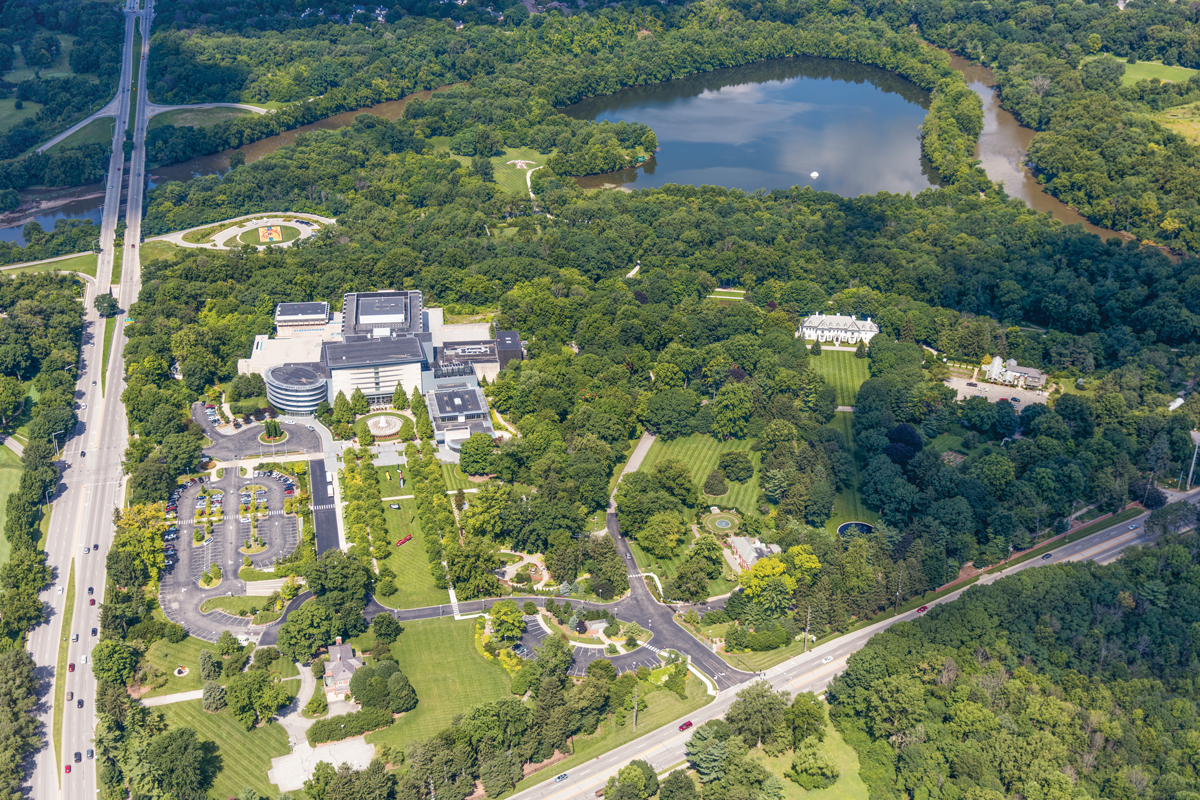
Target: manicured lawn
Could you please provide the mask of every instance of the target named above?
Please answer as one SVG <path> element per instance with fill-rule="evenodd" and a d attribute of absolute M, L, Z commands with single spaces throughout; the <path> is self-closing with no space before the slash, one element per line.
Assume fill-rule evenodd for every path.
<path fill-rule="evenodd" d="M 853 406 L 859 388 L 869 377 L 869 360 L 856 358 L 854 352 L 829 350 L 809 359 L 809 365 L 826 378 L 827 382 L 837 390 L 837 405 L 842 406 Z"/>
<path fill-rule="evenodd" d="M 687 546 L 691 541 L 681 543 L 676 555 L 669 558 L 658 558 L 646 552 L 631 539 L 629 543 L 636 562 L 642 572 L 654 572 L 665 582 L 676 575 L 679 568 L 686 560 Z M 714 597 L 730 593 L 738 584 L 737 579 L 729 565 L 722 563 L 723 571 L 721 576 L 709 582 L 709 594 Z"/>
<path fill-rule="evenodd" d="M 107 368 L 110 357 L 111 344 L 115 332 L 117 321 L 117 315 L 105 318 L 105 323 L 102 347 L 102 362 L 101 382 L 102 397 L 106 387 Z"/>
<path fill-rule="evenodd" d="M 510 696 L 508 675 L 498 662 L 486 660 L 476 649 L 474 643 L 475 620 L 456 621 L 452 618 L 434 619 L 403 623 L 404 631 L 391 648 L 392 655 L 410 681 L 420 700 L 418 707 L 396 720 L 390 728 L 368 735 L 367 740 L 374 744 L 405 746 L 412 742 L 426 740 L 448 726 L 456 715 L 461 714 L 478 704 Z M 353 641 L 356 647 L 373 644 L 370 633 Z"/>
<path fill-rule="evenodd" d="M 199 669 L 199 651 L 206 649 L 217 655 L 216 645 L 193 637 L 189 637 L 177 644 L 173 644 L 163 639 L 157 641 L 148 649 L 147 658 L 156 668 L 169 675 L 167 683 L 164 687 L 151 690 L 146 696 L 151 697 L 174 693 L 202 689 L 203 683 Z M 174 669 L 180 665 L 187 667 L 189 671 L 186 676 L 178 678 L 173 675 Z"/>
<path fill-rule="evenodd" d="M 547 768 L 560 773 L 594 759 L 598 756 L 676 720 L 687 716 L 710 702 L 713 698 L 707 694 L 704 685 L 696 676 L 689 674 L 686 681 L 687 699 L 682 700 L 672 692 L 664 690 L 652 692 L 646 696 L 647 709 L 639 713 L 637 731 L 633 730 L 631 721 L 619 728 L 609 719 L 604 719 L 593 736 L 579 737 L 573 740 L 574 756 Z M 545 780 L 549 776 L 543 770 L 521 781 L 516 786 L 517 793 L 535 784 Z M 680 734 L 681 740 L 686 739 L 687 734 Z"/>
<path fill-rule="evenodd" d="M 413 608 L 447 604 L 449 600 L 448 590 L 435 588 L 431 575 L 415 499 L 389 501 L 402 507 L 398 510 L 384 507 L 391 541 L 389 556 L 380 564 L 389 566 L 396 574 L 395 583 L 398 590 L 395 594 L 376 598 L 384 605 L 395 608 Z M 395 547 L 394 542 L 412 534 L 413 539 L 401 547 Z"/>
<path fill-rule="evenodd" d="M 153 117 L 148 124 L 148 130 L 169 126 L 186 127 L 202 127 L 211 125 L 238 117 L 252 114 L 249 110 L 238 108 L 209 108 L 205 109 L 180 109 L 159 114 Z"/>
<path fill-rule="evenodd" d="M 54 152 L 61 149 L 80 146 L 87 144 L 101 144 L 111 147 L 113 139 L 115 119 L 111 117 L 102 117 L 92 121 L 51 148 L 47 152 Z M 26 103 L 26 108 L 31 104 Z"/>
<path fill-rule="evenodd" d="M 278 227 L 282 236 L 282 240 L 277 240 L 273 242 L 269 242 L 261 238 L 264 228 L 253 228 L 243 233 L 238 237 L 238 241 L 245 244 L 252 244 L 256 246 L 289 242 L 297 239 L 300 235 L 299 229 L 291 226 L 281 225 L 276 227 Z"/>
<path fill-rule="evenodd" d="M 466 475 L 457 464 L 447 463 L 442 463 L 441 465 L 443 476 L 447 490 L 467 489 L 478 488 L 484 484 L 470 481 Z"/>
<path fill-rule="evenodd" d="M 854 464 L 854 477 L 851 485 L 837 494 L 835 498 L 833 514 L 826 524 L 826 528 L 831 532 L 836 532 L 838 526 L 849 521 L 859 521 L 871 523 L 878 521 L 880 515 L 864 506 L 858 491 L 861 480 L 860 466 L 857 460 L 853 432 L 853 414 L 849 412 L 835 412 L 835 417 L 828 426 L 840 431 L 847 441 Z"/>
<path fill-rule="evenodd" d="M 55 684 L 54 712 L 52 725 L 53 731 L 53 747 L 57 753 L 62 754 L 62 727 L 65 704 L 65 691 L 69 650 L 69 635 L 72 625 L 75 597 L 75 576 L 74 561 L 72 559 L 66 591 L 65 608 L 62 623 L 56 675 L 60 677 Z M 7 561 L 8 551 L 6 546 L 3 560 Z"/>
<path fill-rule="evenodd" d="M 43 108 L 42 104 L 26 100 L 22 102 L 23 109 L 15 109 L 16 97 L 0 100 L 0 132 L 6 132 L 17 126 L 20 122 L 33 117 Z"/>
<path fill-rule="evenodd" d="M 1136 64 L 1125 64 L 1125 72 L 1122 78 L 1122 86 L 1131 86 L 1142 80 L 1149 80 L 1156 78 L 1163 82 L 1187 83 L 1191 76 L 1196 74 L 1198 70 L 1177 66 L 1166 66 L 1160 61 L 1140 61 Z"/>
<path fill-rule="evenodd" d="M 769 771 L 782 779 L 783 791 L 783 800 L 868 800 L 868 790 L 859 773 L 860 767 L 858 756 L 852 747 L 848 745 L 834 726 L 827 724 L 824 750 L 840 771 L 840 778 L 829 788 L 807 791 L 794 782 L 783 777 L 785 773 L 791 770 L 792 752 L 789 751 L 775 758 L 768 757 L 759 747 L 751 751 L 750 758 L 760 763 Z"/>
<path fill-rule="evenodd" d="M 260 610 L 267 598 L 259 596 L 221 596 L 208 599 L 203 602 L 200 609 L 203 614 L 211 611 L 220 610 L 236 615 L 255 609 Z"/>
<path fill-rule="evenodd" d="M 7 267 L 3 270 L 5 274 L 54 272 L 74 272 L 83 273 L 95 278 L 97 267 L 97 258 L 95 254 L 89 253 L 40 264 L 25 266 Z"/>
<path fill-rule="evenodd" d="M 517 165 L 508 163 L 509 161 L 524 160 L 529 167 L 545 166 L 552 154 L 543 154 L 534 149 L 522 147 L 520 148 L 506 148 L 503 155 L 491 157 L 495 182 L 504 193 L 511 194 L 515 193 L 528 196 L 527 169 L 518 169 Z M 471 164 L 471 157 L 447 153 L 448 156 L 467 166 Z M 434 137 L 434 146 L 447 147 L 449 143 L 449 137 Z"/>
<path fill-rule="evenodd" d="M 141 254 L 139 260 L 143 266 L 153 260 L 158 259 L 169 258 L 180 249 L 173 243 L 158 241 L 147 242 L 140 245 Z M 114 277 L 114 283 L 118 281 Z"/>
<path fill-rule="evenodd" d="M 272 797 L 277 796 L 277 789 L 267 781 L 267 773 L 271 766 L 271 759 L 290 753 L 287 733 L 279 723 L 271 723 L 247 732 L 235 719 L 228 709 L 216 714 L 203 711 L 201 700 L 163 705 L 160 710 L 165 714 L 169 726 L 193 728 L 200 738 L 215 743 L 221 762 L 221 768 L 208 795 L 211 799 L 236 797 L 244 787 L 253 788 L 263 796 Z M 299 681 L 283 683 L 294 692 L 298 690 Z"/>
<path fill-rule="evenodd" d="M 18 487 L 22 471 L 21 459 L 9 448 L 0 446 L 0 503 L 5 507 L 0 507 L 0 531 L 6 521 L 6 511 L 7 499 Z M 0 564 L 7 562 L 10 554 L 10 545 L 6 537 L 0 536 Z"/>
<path fill-rule="evenodd" d="M 693 481 L 701 493 L 701 507 L 706 508 L 710 505 L 716 505 L 726 509 L 733 508 L 743 513 L 758 515 L 756 504 L 759 492 L 759 468 L 761 457 L 759 453 L 750 451 L 753 440 L 731 440 L 723 441 L 704 434 L 695 434 L 691 436 L 668 441 L 659 438 L 654 442 L 639 471 L 649 472 L 661 461 L 674 459 L 683 461 L 691 467 Z M 702 487 L 706 478 L 716 468 L 720 454 L 736 450 L 747 451 L 755 467 L 755 474 L 751 479 L 743 483 L 728 482 L 729 491 L 724 496 L 713 498 L 703 494 Z"/>

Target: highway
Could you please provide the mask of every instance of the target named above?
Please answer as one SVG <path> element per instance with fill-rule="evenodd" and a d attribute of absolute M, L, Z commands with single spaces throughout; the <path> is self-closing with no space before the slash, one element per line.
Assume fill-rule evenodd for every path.
<path fill-rule="evenodd" d="M 566 770 L 568 778 L 559 784 L 553 780 L 560 770 L 546 770 L 544 781 L 513 796 L 512 800 L 583 800 L 592 798 L 619 769 L 635 759 L 645 759 L 660 773 L 685 761 L 684 745 L 695 730 L 679 731 L 683 718 L 586 763 Z M 835 676 L 844 670 L 849 656 L 863 647 L 872 636 L 900 622 L 910 621 L 921 615 L 913 610 L 838 638 L 764 672 L 753 679 L 766 679 L 776 688 L 795 693 L 804 691 L 823 692 Z M 1012 566 L 1001 572 L 983 576 L 977 584 L 986 585 L 1023 570 L 1060 562 L 1090 560 L 1105 564 L 1115 560 L 1126 548 L 1149 543 L 1153 538 L 1145 529 L 1148 512 L 1134 519 L 1114 526 L 1053 550 L 1050 558 L 1037 558 Z M 740 687 L 720 691 L 713 702 L 687 717 L 695 725 L 723 716 Z M 953 601 L 962 595 L 964 588 L 929 603 L 929 607 Z M 1196 502 L 1200 489 L 1183 496 L 1190 502 Z"/>
<path fill-rule="evenodd" d="M 94 294 L 112 285 L 115 232 L 120 212 L 124 167 L 124 142 L 128 121 L 133 69 L 139 70 L 137 114 L 130 172 L 127 224 L 120 285 L 112 289 L 123 309 L 135 298 L 141 286 L 137 248 L 144 191 L 145 136 L 149 109 L 146 74 L 152 1 L 138 11 L 138 0 L 130 0 L 126 7 L 125 43 L 117 98 L 124 97 L 117 112 L 112 155 L 106 187 L 96 282 L 87 284 L 82 355 L 77 390 L 79 421 L 74 431 L 66 433 L 59 465 L 62 477 L 55 495 L 47 544 L 48 563 L 54 572 L 53 584 L 41 595 L 48 607 L 48 621 L 31 632 L 28 642 L 46 693 L 41 712 L 47 746 L 37 753 L 31 783 L 33 798 L 94 798 L 97 792 L 95 761 L 73 762 L 74 752 L 87 754 L 96 722 L 95 683 L 89 656 L 98 639 L 90 634 L 99 624 L 99 609 L 104 597 L 105 555 L 113 538 L 112 510 L 123 505 L 124 487 L 120 463 L 127 439 L 126 415 L 119 398 L 124 387 L 121 353 L 125 343 L 120 315 L 111 345 L 106 398 L 100 392 L 104 322 L 93 309 Z M 63 709 L 63 743 L 52 742 L 54 693 L 59 682 L 76 698 Z M 73 620 L 69 631 L 63 629 L 67 585 L 73 562 L 75 567 Z M 68 660 L 76 669 L 56 675 L 59 642 L 76 634 L 79 641 L 69 643 Z M 140 52 L 133 53 L 135 19 L 140 21 L 143 38 Z M 67 763 L 73 768 L 70 775 L 64 773 Z"/>

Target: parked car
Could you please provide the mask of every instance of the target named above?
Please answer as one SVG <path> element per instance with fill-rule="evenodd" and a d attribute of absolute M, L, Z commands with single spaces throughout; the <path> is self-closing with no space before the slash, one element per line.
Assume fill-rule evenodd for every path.
<path fill-rule="evenodd" d="M 979 385 L 975 382 L 967 382 L 966 385 L 968 387 L 976 387 Z"/>
<path fill-rule="evenodd" d="M 1012 403 L 1021 403 L 1020 398 L 1016 397 L 1014 397 L 1010 399 Z"/>

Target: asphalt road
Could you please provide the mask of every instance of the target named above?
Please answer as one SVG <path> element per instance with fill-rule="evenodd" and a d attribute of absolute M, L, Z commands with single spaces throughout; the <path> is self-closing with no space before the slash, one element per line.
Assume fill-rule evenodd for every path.
<path fill-rule="evenodd" d="M 48 562 L 54 573 L 54 581 L 42 596 L 48 607 L 48 621 L 31 632 L 28 643 L 45 691 L 40 714 L 47 744 L 35 755 L 30 794 L 37 798 L 67 797 L 92 800 L 96 793 L 95 761 L 72 762 L 73 753 L 89 750 L 95 724 L 95 683 L 90 667 L 90 653 L 98 639 L 89 634 L 99 623 L 99 604 L 103 602 L 105 566 L 104 557 L 113 536 L 112 509 L 122 505 L 124 488 L 120 462 L 128 438 L 125 413 L 119 398 L 124 386 L 121 354 L 126 339 L 119 321 L 111 345 L 106 398 L 99 395 L 104 325 L 92 306 L 95 293 L 112 285 L 115 230 L 121 205 L 124 164 L 123 144 L 128 118 L 133 68 L 139 69 L 139 110 L 135 126 L 121 284 L 112 290 L 123 307 L 135 298 L 140 288 L 140 267 L 137 250 L 143 201 L 146 122 L 146 61 L 150 38 L 143 37 L 141 53 L 133 53 L 134 20 L 141 17 L 143 30 L 148 30 L 154 0 L 146 0 L 146 10 L 138 11 L 133 0 L 127 7 L 124 48 L 118 95 L 124 98 L 116 117 L 112 155 L 106 186 L 96 283 L 89 282 L 84 304 L 84 345 L 76 394 L 81 406 L 77 428 L 64 434 L 66 439 L 60 465 L 63 477 L 55 495 L 47 545 Z M 54 685 L 59 680 L 84 703 L 80 709 L 73 703 L 63 710 L 63 743 L 52 742 Z M 65 591 L 73 560 L 76 592 L 71 630 L 63 630 Z M 56 675 L 59 642 L 77 632 L 80 640 L 69 645 L 68 661 L 77 664 L 74 672 Z M 88 586 L 94 587 L 97 606 L 88 605 Z M 84 553 L 84 548 L 99 543 L 99 552 Z M 71 763 L 72 774 L 63 774 L 66 763 Z"/>
<path fill-rule="evenodd" d="M 608 778 L 634 759 L 645 759 L 660 772 L 685 760 L 684 746 L 693 731 L 681 732 L 677 727 L 686 720 L 680 719 L 568 772 L 568 779 L 559 784 L 552 781 L 558 770 L 546 770 L 545 781 L 515 795 L 512 800 L 582 800 L 593 797 L 596 790 L 604 786 Z M 914 610 L 836 639 L 764 672 L 760 676 L 776 688 L 795 693 L 805 691 L 823 692 L 835 676 L 844 670 L 849 656 L 863 647 L 872 636 L 898 623 L 914 620 L 919 614 Z M 981 579 L 978 584 L 986 585 L 1023 570 L 1063 561 L 1095 560 L 1100 563 L 1109 563 L 1130 547 L 1147 544 L 1154 538 L 1144 531 L 1148 513 L 1054 550 L 1048 559 L 1032 559 Z M 721 691 L 713 702 L 688 717 L 695 726 L 723 715 L 736 695 L 736 691 Z M 955 601 L 967 588 L 928 603 L 929 607 Z M 1189 502 L 1196 502 L 1200 489 L 1184 496 Z"/>

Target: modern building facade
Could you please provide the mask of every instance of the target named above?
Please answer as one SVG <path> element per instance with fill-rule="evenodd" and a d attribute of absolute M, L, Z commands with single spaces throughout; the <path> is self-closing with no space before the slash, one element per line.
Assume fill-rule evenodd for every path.
<path fill-rule="evenodd" d="M 256 336 L 250 358 L 239 360 L 239 372 L 263 374 L 270 403 L 284 412 L 312 414 L 323 400 L 332 404 L 340 392 L 348 398 L 359 389 L 372 404 L 389 404 L 398 385 L 409 395 L 414 390 L 437 401 L 440 391 L 464 391 L 459 403 L 478 401 L 483 411 L 464 411 L 435 417 L 435 402 L 428 402 L 439 442 L 454 438 L 461 430 L 492 430 L 485 400 L 478 388 L 480 380 L 494 380 L 507 363 L 524 358 L 524 348 L 517 331 L 502 331 L 490 339 L 488 324 L 446 325 L 442 309 L 425 309 L 420 291 L 384 291 L 345 294 L 341 311 L 330 314 L 326 303 L 283 303 L 276 308 L 276 337 Z"/>
<path fill-rule="evenodd" d="M 855 344 L 860 341 L 869 343 L 870 339 L 879 332 L 879 327 L 868 318 L 862 321 L 855 317 L 840 314 L 828 315 L 813 314 L 806 318 L 802 323 L 797 335 L 802 338 L 825 342 Z"/>

